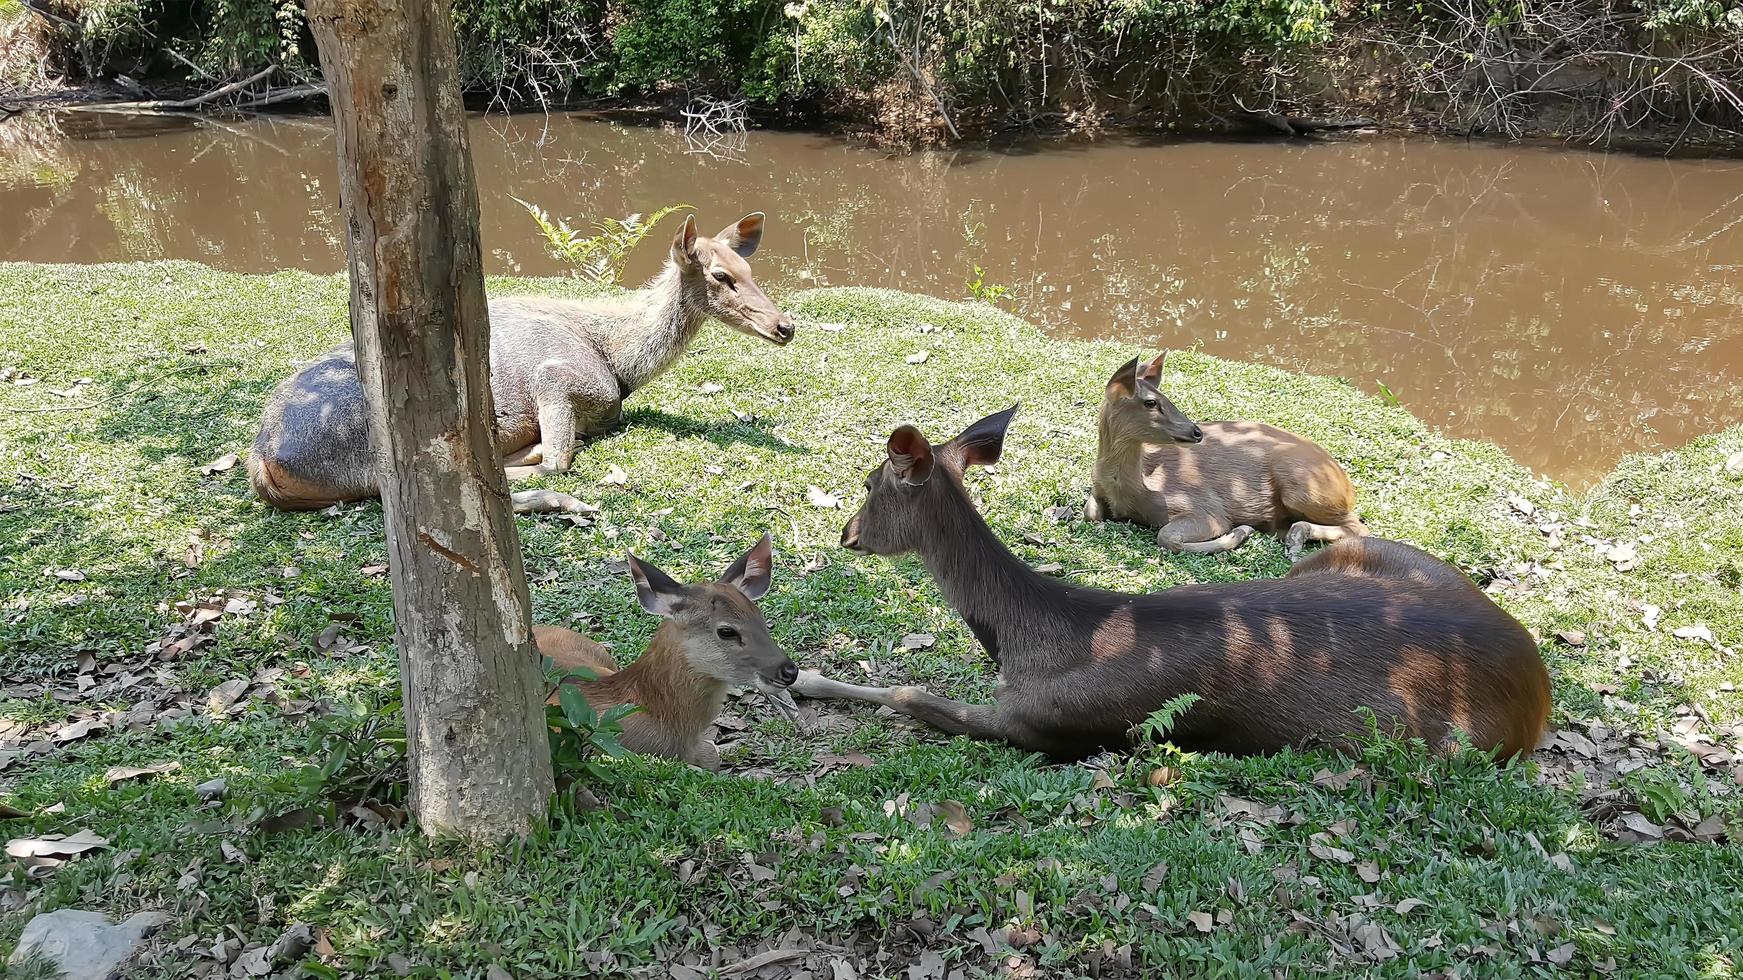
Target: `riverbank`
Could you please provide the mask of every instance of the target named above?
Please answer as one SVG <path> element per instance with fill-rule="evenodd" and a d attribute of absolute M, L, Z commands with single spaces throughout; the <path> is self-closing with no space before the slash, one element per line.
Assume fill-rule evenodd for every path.
<path fill-rule="evenodd" d="M 1169 132 L 1256 132 L 1297 136 L 1369 124 L 1392 130 L 1657 147 L 1735 149 L 1743 135 L 1743 8 L 1731 4 L 1646 0 L 1622 10 L 1596 0 L 1538 0 L 1477 12 L 1453 0 L 1340 6 L 1316 1 L 1134 4 L 1102 0 L 1035 7 L 1004 1 L 939 7 L 909 0 L 872 6 L 850 0 L 805 0 L 777 8 L 761 0 L 737 0 L 701 7 L 669 0 L 565 1 L 529 6 L 492 0 L 462 0 L 454 5 L 463 85 L 477 102 L 499 108 L 543 108 L 599 97 L 712 109 L 743 102 L 715 122 L 749 112 L 763 121 L 866 133 L 901 144 L 946 143 L 1012 131 L 1093 134 L 1115 125 Z M 256 102 L 318 87 L 317 59 L 299 5 L 265 0 L 197 8 L 123 0 L 6 0 L 0 3 L 0 30 L 13 35 L 0 77 L 23 93 L 61 79 L 137 93 L 162 83 L 211 91 L 244 78 L 259 83 L 237 98 Z"/>
<path fill-rule="evenodd" d="M 1407 414 L 1338 382 L 1181 352 L 1170 357 L 1169 386 L 1193 416 L 1264 418 L 1317 439 L 1349 467 L 1370 525 L 1454 561 L 1539 635 L 1555 682 L 1556 743 L 1511 770 L 1379 742 L 1350 759 L 1319 752 L 1248 761 L 1148 750 L 1092 767 L 1045 765 L 1010 749 L 917 731 L 869 711 L 823 714 L 802 734 L 751 699 L 729 705 L 723 776 L 641 759 L 617 763 L 529 844 L 482 855 L 426 843 L 384 805 L 322 829 L 295 767 L 322 759 L 306 747 L 323 705 L 382 696 L 396 685 L 378 506 L 293 516 L 253 502 L 240 467 L 265 393 L 281 376 L 345 337 L 343 279 L 297 273 L 250 277 L 161 262 L 91 267 L 0 265 L 0 611 L 5 802 L 28 815 L 7 822 L 8 837 L 93 830 L 112 845 L 4 892 L 3 950 L 31 911 L 67 905 L 174 914 L 148 976 L 189 977 L 222 929 L 246 943 L 269 943 L 295 921 L 315 926 L 314 959 L 339 975 L 375 976 L 409 966 L 479 975 L 493 962 L 517 977 L 627 973 L 653 961 L 727 964 L 769 949 L 804 950 L 760 975 L 849 961 L 859 976 L 996 969 L 999 959 L 1114 977 L 1201 972 L 1239 960 L 1257 969 L 1398 975 L 1449 968 L 1508 974 L 1533 962 L 1618 975 L 1723 973 L 1743 939 L 1743 847 L 1702 843 L 1739 817 L 1737 723 L 1742 722 L 1743 568 L 1743 478 L 1725 466 L 1743 447 L 1743 426 L 1662 455 L 1630 457 L 1592 493 L 1576 497 L 1529 474 L 1491 446 L 1440 439 Z M 653 631 L 616 564 L 627 548 L 684 577 L 720 567 L 765 529 L 777 539 L 776 583 L 763 603 L 776 637 L 803 666 L 984 700 L 993 686 L 988 661 L 918 565 L 845 554 L 834 541 L 887 429 L 908 420 L 939 436 L 1021 398 L 1005 460 L 971 483 L 994 530 L 1024 559 L 1082 583 L 1132 590 L 1284 573 L 1280 546 L 1263 538 L 1228 556 L 1159 556 L 1144 529 L 1081 522 L 1101 383 L 1131 347 L 1051 339 L 995 309 L 877 290 L 830 289 L 779 297 L 801 322 L 797 342 L 777 350 L 709 326 L 696 351 L 631 402 L 625 429 L 584 449 L 573 472 L 546 482 L 600 506 L 580 519 L 519 521 L 537 618 L 576 624 L 627 654 Z M 571 291 L 567 281 L 492 280 L 492 291 Z M 202 803 L 196 785 L 225 779 L 223 797 Z M 111 780 L 112 767 L 180 766 Z"/>

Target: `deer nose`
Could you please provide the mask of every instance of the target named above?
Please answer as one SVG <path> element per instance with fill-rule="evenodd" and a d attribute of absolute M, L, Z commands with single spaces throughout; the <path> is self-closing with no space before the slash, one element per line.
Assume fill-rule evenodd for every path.
<path fill-rule="evenodd" d="M 1191 431 L 1192 439 L 1195 443 L 1203 441 L 1204 435 L 1202 428 L 1198 425 L 1194 424 Z"/>
<path fill-rule="evenodd" d="M 784 344 L 790 341 L 793 337 L 795 333 L 795 327 L 790 317 L 784 316 L 776 323 L 774 330 L 776 335 L 780 342 Z"/>
<path fill-rule="evenodd" d="M 850 550 L 859 551 L 859 519 L 857 513 L 843 528 L 840 539 L 841 546 Z"/>
<path fill-rule="evenodd" d="M 795 664 L 789 660 L 781 665 L 778 671 L 778 680 L 784 686 L 790 686 L 798 679 L 799 671 Z"/>

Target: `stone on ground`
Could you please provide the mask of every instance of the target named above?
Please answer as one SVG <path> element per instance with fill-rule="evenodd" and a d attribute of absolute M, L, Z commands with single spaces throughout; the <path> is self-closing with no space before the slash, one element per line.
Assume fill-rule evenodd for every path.
<path fill-rule="evenodd" d="M 120 976 L 151 933 L 172 919 L 167 913 L 156 911 L 136 913 L 119 924 L 111 924 L 106 916 L 98 912 L 75 909 L 62 909 L 34 916 L 25 926 L 9 962 L 15 966 L 34 955 L 44 957 L 60 969 L 65 980 L 110 980 Z"/>

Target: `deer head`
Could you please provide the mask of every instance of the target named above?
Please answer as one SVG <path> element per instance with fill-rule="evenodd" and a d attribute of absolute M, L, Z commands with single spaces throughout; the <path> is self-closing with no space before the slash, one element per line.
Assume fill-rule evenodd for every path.
<path fill-rule="evenodd" d="M 979 420 L 947 442 L 934 447 L 914 425 L 902 425 L 887 439 L 887 457 L 871 470 L 866 481 L 867 499 L 842 530 L 841 545 L 852 550 L 867 554 L 894 555 L 916 550 L 930 527 L 928 520 L 938 493 L 962 493 L 962 474 L 969 465 L 990 465 L 1000 459 L 1005 433 L 1018 408 L 1017 404 Z M 937 474 L 940 468 L 946 473 L 941 479 Z"/>
<path fill-rule="evenodd" d="M 664 617 L 677 630 L 678 644 L 691 668 L 700 674 L 733 685 L 788 687 L 798 676 L 798 668 L 772 638 L 756 601 L 768 590 L 772 573 L 772 542 L 766 533 L 759 542 L 731 565 L 717 582 L 682 585 L 648 562 L 628 555 L 628 564 L 640 604 L 646 611 Z"/>
<path fill-rule="evenodd" d="M 1177 408 L 1159 389 L 1158 384 L 1166 356 L 1165 352 L 1147 363 L 1134 358 L 1116 370 L 1106 385 L 1100 413 L 1104 428 L 1114 434 L 1148 443 L 1197 443 L 1203 440 L 1203 430 Z"/>
<path fill-rule="evenodd" d="M 687 293 L 702 295 L 707 313 L 736 330 L 782 346 L 794 339 L 794 322 L 756 284 L 746 259 L 755 253 L 760 243 L 765 216 L 762 212 L 749 214 L 711 238 L 697 234 L 694 216 L 688 216 L 672 242 L 671 256 L 683 279 Z"/>

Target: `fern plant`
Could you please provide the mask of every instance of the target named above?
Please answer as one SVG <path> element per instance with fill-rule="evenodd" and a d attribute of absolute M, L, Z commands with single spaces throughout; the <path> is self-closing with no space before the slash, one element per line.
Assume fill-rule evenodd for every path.
<path fill-rule="evenodd" d="M 1131 729 L 1132 740 L 1141 743 L 1163 743 L 1183 715 L 1202 698 L 1196 693 L 1188 692 L 1170 699 Z"/>
<path fill-rule="evenodd" d="M 572 266 L 579 275 L 599 285 L 614 286 L 620 284 L 624 264 L 633 248 L 647 237 L 661 220 L 677 211 L 690 209 L 690 205 L 676 204 L 661 208 L 645 218 L 639 214 L 632 214 L 622 219 L 606 218 L 593 223 L 591 236 L 570 225 L 567 219 L 553 219 L 543 208 L 518 198 L 514 198 L 533 218 L 552 256 Z"/>

